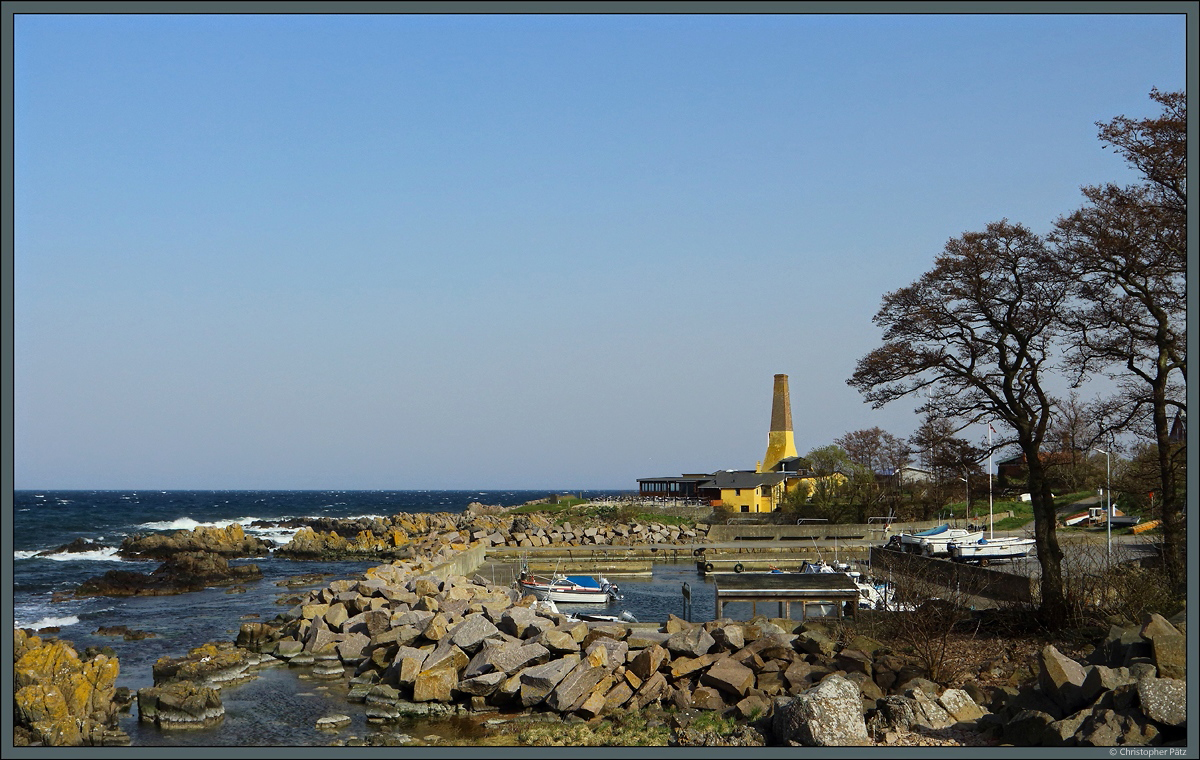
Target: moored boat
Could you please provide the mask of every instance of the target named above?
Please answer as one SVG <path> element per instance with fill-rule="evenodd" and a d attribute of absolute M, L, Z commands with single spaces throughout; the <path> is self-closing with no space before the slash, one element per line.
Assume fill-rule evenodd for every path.
<path fill-rule="evenodd" d="M 595 578 L 579 575 L 565 576 L 557 574 L 550 578 L 544 578 L 523 572 L 516 582 L 522 591 L 532 594 L 540 600 L 547 600 L 557 603 L 606 603 L 612 599 L 618 598 L 619 588 L 602 576 Z"/>

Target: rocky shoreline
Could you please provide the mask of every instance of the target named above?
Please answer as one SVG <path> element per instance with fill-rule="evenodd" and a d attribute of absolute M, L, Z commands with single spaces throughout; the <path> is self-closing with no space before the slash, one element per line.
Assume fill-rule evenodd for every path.
<path fill-rule="evenodd" d="M 272 621 L 243 623 L 235 642 L 214 642 L 153 666 L 154 685 L 137 692 L 139 719 L 167 730 L 215 725 L 223 719 L 220 688 L 245 681 L 270 664 L 306 669 L 312 679 L 342 682 L 380 736 L 334 743 L 387 743 L 387 728 L 410 717 L 485 716 L 498 727 L 541 713 L 584 725 L 621 724 L 630 714 L 661 714 L 659 738 L 676 746 L 847 746 L 923 744 L 997 744 L 1057 746 L 1178 745 L 1184 740 L 1184 631 L 1158 616 L 1114 627 L 1081 662 L 1050 646 L 1041 647 L 1026 682 L 984 687 L 970 681 L 958 689 L 929 681 L 915 660 L 841 624 L 760 618 L 689 623 L 673 616 L 663 624 L 594 624 L 545 610 L 516 590 L 448 571 L 451 561 L 469 547 L 688 543 L 702 539 L 705 529 L 636 522 L 575 528 L 538 515 L 492 515 L 469 512 L 355 520 L 313 520 L 276 552 L 292 557 L 381 559 L 358 580 L 340 579 L 295 596 L 296 605 Z M 230 567 L 228 558 L 258 556 L 271 549 L 234 526 L 199 529 L 156 538 L 132 537 L 121 546 L 123 555 L 167 558 L 153 574 L 111 572 L 85 583 L 78 594 L 174 593 L 251 578 L 256 566 Z M 24 744 L 119 744 L 111 730 L 121 703 L 107 682 L 92 678 L 87 700 L 61 700 L 29 690 L 39 682 L 38 657 L 70 661 L 70 644 L 22 634 L 18 665 L 18 736 Z M 79 663 L 78 670 L 116 674 L 117 662 L 100 654 Z M 347 721 L 330 714 L 320 728 L 336 730 Z"/>

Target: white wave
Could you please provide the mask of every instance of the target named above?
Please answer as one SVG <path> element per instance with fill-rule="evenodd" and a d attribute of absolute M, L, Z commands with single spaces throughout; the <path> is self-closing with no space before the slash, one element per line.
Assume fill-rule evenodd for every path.
<path fill-rule="evenodd" d="M 204 526 L 212 527 L 217 523 L 203 523 L 187 517 L 184 517 L 169 521 L 158 521 L 139 524 L 138 528 L 149 530 L 191 530 L 197 527 Z"/>
<path fill-rule="evenodd" d="M 177 530 L 190 530 L 200 527 L 214 527 L 223 528 L 236 523 L 248 528 L 251 523 L 264 519 L 256 516 L 246 516 L 237 518 L 207 522 L 201 522 L 189 517 L 183 517 L 168 521 L 160 521 L 143 523 L 138 525 L 139 529 L 160 531 Z M 275 518 L 279 520 L 288 518 Z"/>
<path fill-rule="evenodd" d="M 281 545 L 285 544 L 291 541 L 299 529 L 273 528 L 271 529 L 255 529 L 246 531 L 261 539 L 270 540 Z"/>
<path fill-rule="evenodd" d="M 126 561 L 117 555 L 118 547 L 108 547 L 100 550 L 77 552 L 59 552 L 46 555 L 36 558 L 60 561 Z M 14 560 L 35 558 L 42 550 L 15 550 L 14 555 Z"/>
<path fill-rule="evenodd" d="M 41 558 L 59 561 L 72 561 L 76 560 L 93 561 L 126 561 L 117 555 L 118 547 L 109 547 L 107 548 L 98 550 L 81 552 L 63 552 L 46 555 Z"/>
<path fill-rule="evenodd" d="M 19 619 L 14 620 L 15 627 L 20 628 L 40 629 L 50 627 L 65 627 L 79 623 L 80 619 L 76 616 L 58 617 L 47 616 L 40 619 L 35 622 L 29 623 L 23 621 Z"/>

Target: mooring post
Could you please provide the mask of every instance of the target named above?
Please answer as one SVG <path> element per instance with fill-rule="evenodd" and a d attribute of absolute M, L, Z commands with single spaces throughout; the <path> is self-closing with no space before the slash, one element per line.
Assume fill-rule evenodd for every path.
<path fill-rule="evenodd" d="M 682 584 L 682 593 L 684 601 L 684 606 L 685 618 L 690 624 L 692 611 L 691 592 L 690 585 L 687 581 Z"/>

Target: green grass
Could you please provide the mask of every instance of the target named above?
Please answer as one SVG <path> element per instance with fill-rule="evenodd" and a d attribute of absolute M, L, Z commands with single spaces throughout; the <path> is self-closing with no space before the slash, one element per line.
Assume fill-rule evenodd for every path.
<path fill-rule="evenodd" d="M 721 735 L 729 735 L 738 729 L 738 722 L 733 717 L 723 717 L 720 713 L 705 711 L 692 720 L 688 727 L 702 731 L 709 731 Z"/>
<path fill-rule="evenodd" d="M 527 504 L 515 508 L 510 511 L 513 514 L 526 514 L 539 513 L 556 514 L 564 511 L 569 508 L 563 504 L 556 505 L 550 504 Z"/>
<path fill-rule="evenodd" d="M 693 524 L 693 520 L 688 518 L 654 513 L 640 513 L 636 515 L 637 522 L 655 522 L 666 525 L 689 526 Z"/>
<path fill-rule="evenodd" d="M 630 506 L 621 508 L 605 505 L 591 505 L 585 501 L 577 500 L 565 501 L 557 505 L 547 504 L 524 505 L 510 511 L 516 514 L 538 513 L 553 516 L 555 524 L 561 525 L 566 522 L 597 519 L 613 522 L 635 522 L 682 526 L 693 526 L 695 521 L 689 518 L 651 512 L 635 512 Z"/>
<path fill-rule="evenodd" d="M 1019 501 L 1007 501 L 994 503 L 994 512 L 1012 511 L 1013 516 L 998 520 L 994 526 L 996 530 L 1016 530 L 1024 527 L 1034 519 L 1031 502 Z M 1066 494 L 1056 495 L 1055 500 L 1056 509 L 1071 504 L 1094 495 L 1092 491 L 1082 491 Z"/>

